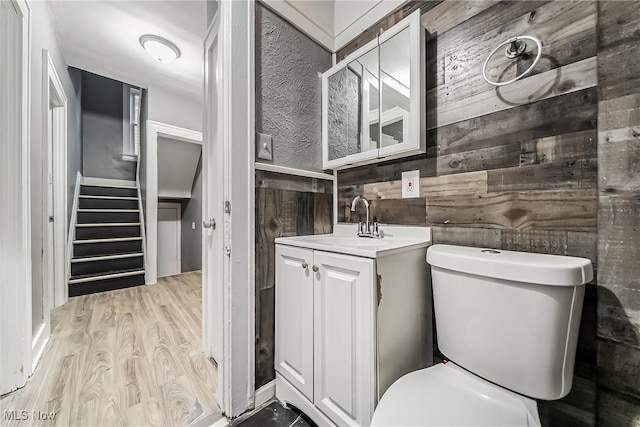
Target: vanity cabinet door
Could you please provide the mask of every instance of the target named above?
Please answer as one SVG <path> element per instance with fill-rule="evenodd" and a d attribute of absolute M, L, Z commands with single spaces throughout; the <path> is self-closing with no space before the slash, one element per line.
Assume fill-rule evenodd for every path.
<path fill-rule="evenodd" d="M 375 263 L 371 259 L 314 251 L 314 266 L 318 268 L 314 274 L 314 350 L 315 356 L 314 379 L 314 404 L 329 418 L 339 426 L 354 425 L 369 425 L 374 408 L 375 390 L 375 285 Z"/>
<path fill-rule="evenodd" d="M 313 258 L 313 251 L 309 249 L 298 248 L 280 245 L 276 245 L 275 312 L 275 370 L 300 391 L 305 396 L 313 402 L 314 380 L 313 367 L 314 363 L 313 344 L 313 292 L 314 280 L 312 272 Z"/>

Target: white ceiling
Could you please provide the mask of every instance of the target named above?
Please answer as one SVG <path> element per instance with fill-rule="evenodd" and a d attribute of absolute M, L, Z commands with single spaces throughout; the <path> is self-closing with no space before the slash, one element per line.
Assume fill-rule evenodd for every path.
<path fill-rule="evenodd" d="M 202 98 L 203 72 L 203 42 L 206 35 L 206 0 L 140 1 L 110 1 L 88 0 L 76 1 L 56 0 L 49 3 L 65 59 L 68 65 L 141 87 L 157 86 L 193 97 Z M 169 64 L 162 64 L 152 59 L 139 44 L 139 37 L 144 34 L 156 34 L 171 41 L 181 49 L 181 57 Z"/>

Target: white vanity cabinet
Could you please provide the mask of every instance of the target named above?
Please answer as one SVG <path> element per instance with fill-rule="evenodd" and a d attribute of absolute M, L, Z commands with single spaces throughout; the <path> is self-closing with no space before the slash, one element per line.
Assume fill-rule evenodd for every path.
<path fill-rule="evenodd" d="M 275 358 L 276 370 L 337 425 L 367 425 L 373 410 L 375 367 L 375 353 L 369 350 L 374 347 L 375 292 L 373 279 L 375 275 L 374 260 L 278 245 L 276 249 L 276 338 Z"/>
<path fill-rule="evenodd" d="M 364 426 L 369 425 L 377 402 L 392 382 L 406 373 L 431 364 L 432 337 L 430 328 L 425 328 L 431 315 L 431 294 L 425 257 L 427 244 L 384 251 L 374 246 L 360 253 L 368 256 L 355 256 L 346 248 L 315 243 L 314 236 L 309 236 L 306 241 L 298 237 L 276 239 L 276 309 L 275 344 L 276 397 L 286 404 L 291 404 L 302 410 L 319 425 Z M 373 239 L 360 239 L 361 243 L 374 244 Z"/>

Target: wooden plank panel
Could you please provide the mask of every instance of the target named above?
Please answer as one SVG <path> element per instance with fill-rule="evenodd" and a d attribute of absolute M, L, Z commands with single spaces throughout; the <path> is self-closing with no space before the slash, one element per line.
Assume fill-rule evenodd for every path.
<path fill-rule="evenodd" d="M 338 172 L 338 181 L 340 187 L 352 185 L 358 185 L 366 183 L 387 181 L 400 180 L 403 171 L 412 170 L 420 170 L 421 177 L 436 176 L 437 160 L 435 157 L 427 157 L 427 155 L 421 155 L 403 159 L 370 165 L 344 170 Z"/>
<path fill-rule="evenodd" d="M 502 230 L 502 249 L 509 250 L 540 253 L 558 255 L 565 255 L 567 250 L 567 231 L 535 230 Z"/>
<path fill-rule="evenodd" d="M 438 146 L 440 155 L 483 148 L 504 144 L 508 142 L 525 141 L 587 130 L 595 129 L 597 124 L 597 96 L 595 88 L 584 90 L 490 114 L 449 125 L 427 132 L 427 144 L 431 146 Z"/>
<path fill-rule="evenodd" d="M 282 197 L 282 191 L 263 188 L 256 189 L 257 194 L 256 227 L 256 289 L 262 289 L 269 288 L 274 286 L 275 278 L 275 248 L 274 239 L 282 234 L 283 226 Z"/>
<path fill-rule="evenodd" d="M 298 196 L 300 193 L 293 191 L 281 191 L 282 195 L 282 201 L 281 218 L 282 228 L 279 236 L 274 237 L 285 237 L 296 236 L 298 233 Z"/>
<path fill-rule="evenodd" d="M 640 125 L 640 92 L 616 98 L 600 100 L 598 114 L 598 131 L 600 132 L 615 129 L 624 128 L 630 126 L 636 126 Z"/>
<path fill-rule="evenodd" d="M 564 231 L 595 231 L 597 203 L 596 198 L 596 190 L 590 190 L 513 192 L 505 193 L 489 193 L 485 195 L 467 196 L 433 197 L 427 199 L 427 225 L 445 225 L 481 228 L 530 229 Z"/>
<path fill-rule="evenodd" d="M 542 163 L 566 160 L 589 159 L 597 157 L 597 131 L 594 129 L 580 132 L 552 136 L 545 138 L 541 138 L 535 141 L 535 159 L 534 163 Z"/>
<path fill-rule="evenodd" d="M 297 204 L 296 227 L 296 234 L 297 236 L 314 234 L 314 194 L 307 192 L 297 193 Z"/>
<path fill-rule="evenodd" d="M 449 244 L 476 247 L 491 248 L 501 248 L 501 234 L 502 230 L 498 229 L 477 228 L 455 227 L 449 227 L 431 226 L 433 244 Z"/>
<path fill-rule="evenodd" d="M 421 20 L 422 24 L 426 30 L 428 39 L 432 38 L 439 35 L 473 17 L 489 8 L 499 2 L 499 0 L 454 1 L 450 0 L 445 1 L 422 15 Z"/>
<path fill-rule="evenodd" d="M 562 67 L 531 76 L 499 89 L 485 84 L 482 92 L 453 90 L 449 84 L 438 88 L 431 92 L 435 99 L 430 104 L 431 108 L 427 108 L 427 122 L 429 128 L 441 126 L 496 112 L 510 109 L 518 106 L 597 86 L 597 76 L 596 71 L 597 61 L 595 56 Z M 459 94 L 464 93 L 464 97 L 457 97 L 451 100 L 450 94 Z M 465 84 L 470 84 L 469 79 L 464 79 Z M 476 87 L 479 83 L 471 83 Z"/>
<path fill-rule="evenodd" d="M 438 56 L 445 57 L 444 82 L 464 80 L 469 89 L 462 92 L 467 96 L 489 87 L 482 78 L 482 67 L 489 54 L 496 46 L 512 37 L 524 34 L 534 36 L 543 42 L 543 52 L 548 59 L 540 60 L 540 72 L 558 67 L 553 59 L 556 52 L 553 45 L 557 42 L 566 43 L 568 38 L 594 29 L 596 25 L 596 5 L 594 1 L 553 1 L 531 12 L 527 12 L 512 21 L 502 21 L 500 25 L 485 32 L 476 40 L 465 34 L 458 33 L 457 43 L 451 44 L 446 40 L 438 40 Z M 487 72 L 491 80 L 505 81 L 515 77 L 517 70 L 517 63 L 500 54 L 495 54 L 490 61 Z M 454 94 L 462 95 L 460 91 L 450 91 Z M 590 56 L 596 54 L 594 49 Z"/>
<path fill-rule="evenodd" d="M 314 207 L 313 230 L 313 234 L 327 234 L 332 232 L 333 216 L 333 197 L 329 194 L 316 193 L 314 196 Z"/>
<path fill-rule="evenodd" d="M 640 348 L 636 347 L 630 347 L 624 344 L 616 343 L 606 340 L 598 340 L 598 384 L 610 389 L 615 390 L 640 400 Z"/>
<path fill-rule="evenodd" d="M 592 261 L 593 265 L 597 265 L 597 239 L 598 237 L 596 232 L 568 232 L 568 238 L 567 255 L 572 256 L 586 258 Z"/>
<path fill-rule="evenodd" d="M 639 92 L 640 82 L 640 43 L 636 41 L 635 43 L 629 43 L 608 47 L 603 50 L 599 50 L 598 55 L 599 96 L 601 100 L 611 99 Z"/>
<path fill-rule="evenodd" d="M 640 192 L 640 125 L 637 126 L 599 132 L 598 155 L 601 164 L 600 169 L 601 192 L 607 195 L 626 195 L 632 198 L 634 193 Z"/>
<path fill-rule="evenodd" d="M 599 2 L 598 19 L 598 44 L 601 49 L 616 45 L 637 43 L 638 39 L 638 31 L 640 28 L 640 18 L 637 1 L 603 1 Z"/>
<path fill-rule="evenodd" d="M 637 426 L 637 420 L 640 419 L 640 400 L 602 387 L 598 388 L 597 408 L 596 412 L 597 418 L 596 422 L 598 427 L 610 427 L 633 426 Z M 639 358 L 636 354 L 636 360 Z"/>
<path fill-rule="evenodd" d="M 487 184 L 489 192 L 535 190 L 580 189 L 597 188 L 597 159 L 591 159 L 571 160 L 503 169 L 493 170 L 488 172 Z"/>
<path fill-rule="evenodd" d="M 598 285 L 598 309 L 597 332 L 598 337 L 624 344 L 640 350 L 640 301 L 637 290 L 618 285 L 614 286 Z"/>
<path fill-rule="evenodd" d="M 446 175 L 435 177 L 425 177 L 420 179 L 420 197 L 442 196 L 447 195 L 487 193 L 487 173 L 483 171 Z M 362 193 L 368 200 L 381 199 L 402 199 L 402 184 L 401 180 L 364 184 L 362 187 Z"/>
<path fill-rule="evenodd" d="M 257 305 L 256 318 L 256 336 L 255 359 L 255 385 L 256 389 L 275 379 L 274 360 L 275 336 L 275 288 L 259 289 L 256 301 Z"/>
<path fill-rule="evenodd" d="M 372 221 L 375 217 L 381 223 L 387 224 L 416 225 L 425 226 L 425 204 L 426 202 L 424 198 L 414 198 L 410 199 L 395 200 L 391 199 L 372 200 L 370 203 L 370 217 Z M 359 204 L 357 212 L 353 213 L 350 211 L 351 199 L 338 199 L 338 221 L 355 223 L 365 220 L 364 208 Z"/>
<path fill-rule="evenodd" d="M 263 188 L 267 188 L 291 191 L 328 193 L 332 191 L 333 186 L 333 182 L 328 180 L 318 179 L 285 174 L 266 171 L 256 170 L 256 187 Z"/>
<path fill-rule="evenodd" d="M 507 145 L 503 145 L 467 151 L 441 155 L 437 159 L 437 169 L 438 175 L 484 170 L 504 168 L 518 166 L 520 162 L 520 156 L 521 144 L 516 142 Z"/>

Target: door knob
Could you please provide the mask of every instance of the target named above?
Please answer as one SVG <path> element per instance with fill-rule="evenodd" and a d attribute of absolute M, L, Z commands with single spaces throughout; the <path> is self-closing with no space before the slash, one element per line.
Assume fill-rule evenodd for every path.
<path fill-rule="evenodd" d="M 306 262 L 303 262 L 301 265 L 302 268 L 305 269 L 309 266 L 308 265 Z"/>
<path fill-rule="evenodd" d="M 216 220 L 213 218 L 208 219 L 210 220 L 203 220 L 203 227 L 205 228 L 209 228 L 216 229 Z"/>
<path fill-rule="evenodd" d="M 315 264 L 312 268 L 312 269 L 314 272 L 318 272 L 319 270 L 319 269 Z"/>

